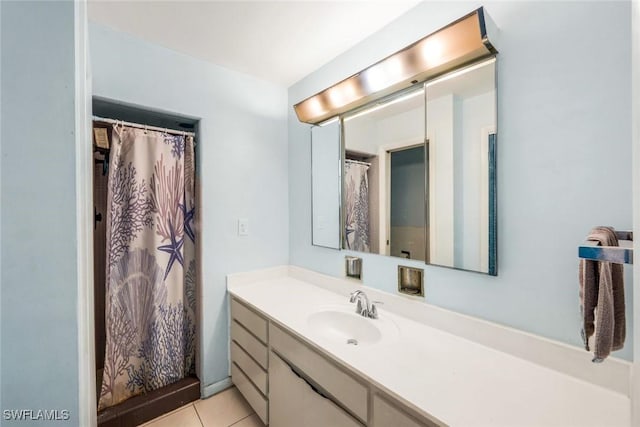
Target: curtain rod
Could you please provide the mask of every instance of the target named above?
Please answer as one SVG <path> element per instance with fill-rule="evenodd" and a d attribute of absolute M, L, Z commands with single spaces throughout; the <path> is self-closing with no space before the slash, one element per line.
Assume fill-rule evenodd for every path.
<path fill-rule="evenodd" d="M 93 116 L 93 121 L 97 121 L 121 125 L 149 130 L 164 132 L 177 135 L 182 135 L 195 137 L 195 133 L 171 129 L 169 128 L 164 128 L 135 123 L 119 120 L 114 119 L 104 118 Z"/>
<path fill-rule="evenodd" d="M 345 159 L 345 162 L 349 162 L 351 163 L 364 165 L 369 166 L 371 166 L 371 163 L 360 161 L 349 159 Z"/>

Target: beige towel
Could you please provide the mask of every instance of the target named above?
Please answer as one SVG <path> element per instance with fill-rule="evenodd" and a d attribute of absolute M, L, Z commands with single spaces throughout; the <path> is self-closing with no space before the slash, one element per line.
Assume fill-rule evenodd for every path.
<path fill-rule="evenodd" d="M 583 320 L 582 336 L 586 350 L 590 350 L 589 339 L 595 332 L 594 343 L 594 357 L 593 362 L 600 363 L 614 350 L 620 350 L 623 346 L 626 332 L 625 327 L 625 310 L 623 265 L 607 262 L 582 259 L 579 266 L 580 295 Z M 613 229 L 609 227 L 596 227 L 591 232 L 587 239 L 591 241 L 596 241 L 601 246 L 618 246 L 617 238 Z"/>

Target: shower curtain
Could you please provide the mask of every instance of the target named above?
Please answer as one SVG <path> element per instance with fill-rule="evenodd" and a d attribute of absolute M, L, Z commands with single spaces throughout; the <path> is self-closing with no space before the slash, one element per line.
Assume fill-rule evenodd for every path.
<path fill-rule="evenodd" d="M 106 353 L 98 410 L 120 403 L 130 397 L 168 385 L 194 372 L 195 368 L 195 281 L 196 277 L 194 211 L 194 146 L 192 136 L 180 136 L 134 128 L 116 126 L 113 133 L 108 184 L 107 216 L 106 305 Z"/>
<path fill-rule="evenodd" d="M 365 164 L 357 163 L 346 160 L 345 163 L 345 238 L 346 248 L 357 251 L 366 252 L 370 252 L 369 239 L 369 213 L 368 182 L 367 173 L 369 166 Z"/>

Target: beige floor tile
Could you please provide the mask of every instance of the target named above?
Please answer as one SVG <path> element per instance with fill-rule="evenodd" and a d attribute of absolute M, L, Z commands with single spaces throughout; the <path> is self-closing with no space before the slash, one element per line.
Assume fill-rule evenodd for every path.
<path fill-rule="evenodd" d="M 241 420 L 254 412 L 246 401 L 235 387 L 233 387 L 209 398 L 194 402 L 196 410 L 205 427 L 227 427 Z"/>
<path fill-rule="evenodd" d="M 202 427 L 202 424 L 194 407 L 193 404 L 188 404 L 183 407 L 150 421 L 150 422 L 143 424 L 144 427 Z"/>
<path fill-rule="evenodd" d="M 261 420 L 260 419 L 257 414 L 254 414 L 247 417 L 232 425 L 232 427 L 265 427 Z"/>

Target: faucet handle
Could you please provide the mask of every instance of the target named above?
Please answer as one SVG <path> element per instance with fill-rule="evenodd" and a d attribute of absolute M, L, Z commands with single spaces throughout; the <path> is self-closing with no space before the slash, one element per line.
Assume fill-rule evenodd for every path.
<path fill-rule="evenodd" d="M 375 306 L 378 305 L 384 305 L 384 302 L 383 301 L 375 300 L 373 301 L 371 301 L 371 305 L 374 310 L 375 308 Z"/>
<path fill-rule="evenodd" d="M 378 314 L 376 305 L 384 305 L 384 302 L 380 301 L 372 301 L 371 303 L 370 314 L 370 318 L 376 319 L 378 318 Z"/>

